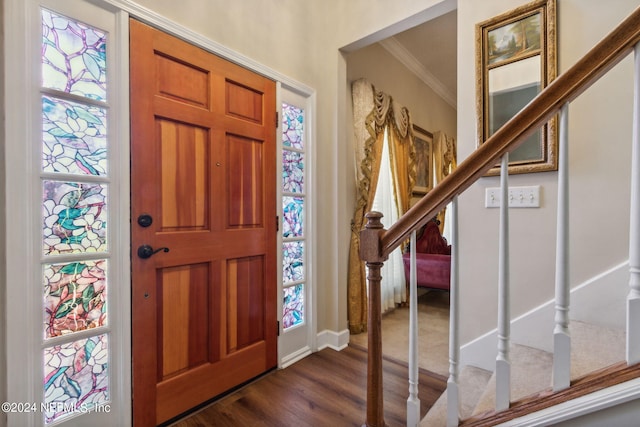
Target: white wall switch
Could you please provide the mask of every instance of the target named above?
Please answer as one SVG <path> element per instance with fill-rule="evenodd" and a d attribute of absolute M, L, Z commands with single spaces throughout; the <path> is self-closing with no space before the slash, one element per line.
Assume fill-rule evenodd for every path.
<path fill-rule="evenodd" d="M 512 208 L 536 208 L 540 207 L 540 185 L 535 186 L 530 186 L 510 187 L 508 192 L 509 202 L 508 206 Z M 493 208 L 500 207 L 501 200 L 501 191 L 499 187 L 486 188 L 485 197 L 485 208 Z"/>

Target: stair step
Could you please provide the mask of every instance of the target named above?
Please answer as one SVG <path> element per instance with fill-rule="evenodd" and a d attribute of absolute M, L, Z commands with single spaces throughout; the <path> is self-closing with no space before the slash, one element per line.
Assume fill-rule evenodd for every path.
<path fill-rule="evenodd" d="M 625 359 L 626 338 L 624 331 L 583 322 L 572 320 L 570 326 L 572 348 L 571 361 L 571 376 L 572 380 L 617 363 Z M 548 352 L 512 342 L 510 346 L 511 374 L 511 401 L 516 401 L 535 394 L 552 386 L 553 355 Z M 461 404 L 460 415 L 462 420 L 495 410 L 495 395 L 496 379 L 492 372 L 466 365 L 461 371 L 459 385 Z M 446 426 L 446 391 L 440 397 L 419 425 L 425 427 Z"/>
<path fill-rule="evenodd" d="M 515 402 L 510 409 L 504 411 L 484 413 L 465 420 L 459 425 L 466 427 L 480 427 L 497 426 L 509 422 L 509 425 L 521 425 L 514 420 L 544 410 L 548 410 L 555 406 L 562 405 L 572 400 L 584 397 L 595 392 L 635 380 L 640 379 L 640 364 L 628 366 L 625 362 L 620 362 L 607 368 L 596 371 L 573 382 L 570 388 L 557 392 L 552 392 L 550 389 Z M 625 426 L 638 425 L 637 422 L 626 422 Z M 537 421 L 535 425 L 543 425 Z M 605 422 L 606 426 L 611 424 Z"/>
<path fill-rule="evenodd" d="M 625 331 L 572 320 L 569 327 L 570 331 L 572 347 L 571 356 L 571 378 L 574 379 L 585 375 L 599 369 L 610 366 L 625 359 L 626 343 Z"/>
<path fill-rule="evenodd" d="M 459 377 L 459 385 L 461 406 L 460 411 L 461 418 L 464 419 L 472 415 L 473 410 L 476 405 L 492 374 L 492 372 L 479 368 L 471 366 L 466 366 L 461 369 Z M 447 415 L 446 392 L 440 396 L 420 423 L 420 427 L 426 427 L 445 426 Z"/>
<path fill-rule="evenodd" d="M 625 339 L 624 332 L 619 330 L 578 321 L 572 320 L 569 327 L 571 338 L 571 378 L 574 379 L 624 360 L 625 356 Z M 518 400 L 552 386 L 553 355 L 547 352 L 518 344 L 512 344 L 510 358 L 512 364 L 511 381 L 511 401 Z M 472 415 L 495 410 L 495 377 L 492 376 L 477 406 Z"/>
<path fill-rule="evenodd" d="M 553 357 L 551 353 L 530 347 L 512 343 L 510 347 L 511 373 L 511 401 L 516 400 L 541 391 L 549 387 L 551 383 L 553 362 Z M 496 379 L 494 373 L 490 379 L 478 403 L 473 412 L 473 415 L 495 410 L 496 402 L 495 390 L 496 386 Z"/>

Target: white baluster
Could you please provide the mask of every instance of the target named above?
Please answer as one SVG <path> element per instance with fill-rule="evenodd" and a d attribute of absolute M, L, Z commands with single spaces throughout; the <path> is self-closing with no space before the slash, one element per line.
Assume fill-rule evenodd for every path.
<path fill-rule="evenodd" d="M 447 383 L 447 427 L 458 427 L 460 409 L 458 377 L 459 371 L 459 301 L 458 284 L 459 278 L 458 249 L 458 206 L 457 195 L 452 199 L 450 220 L 451 224 L 451 268 L 450 291 L 450 314 L 449 337 L 449 377 Z"/>
<path fill-rule="evenodd" d="M 509 209 L 508 164 L 509 156 L 507 152 L 502 158 L 501 167 L 501 192 L 500 215 L 499 262 L 498 305 L 498 353 L 496 361 L 496 410 L 500 411 L 509 408 L 510 400 L 510 379 L 511 373 L 509 356 L 510 334 L 510 307 L 509 284 Z"/>
<path fill-rule="evenodd" d="M 568 167 L 569 163 L 568 154 L 568 104 L 564 104 L 560 111 L 559 132 L 559 154 L 557 228 L 556 249 L 555 320 L 554 337 L 553 390 L 558 391 L 568 388 L 570 384 L 570 366 L 571 340 L 569 332 L 569 301 L 570 297 L 569 276 L 569 190 Z"/>
<path fill-rule="evenodd" d="M 627 300 L 627 341 L 626 358 L 629 365 L 640 363 L 640 43 L 635 48 L 634 54 L 635 64 L 634 79 L 635 83 L 634 94 L 632 149 L 630 227 L 630 244 L 629 255 L 630 277 L 630 290 Z"/>
<path fill-rule="evenodd" d="M 414 427 L 418 426 L 420 419 L 420 401 L 418 397 L 418 383 L 419 379 L 418 366 L 418 312 L 417 305 L 418 301 L 417 288 L 416 257 L 416 230 L 411 233 L 410 246 L 410 269 L 409 292 L 410 309 L 409 326 L 409 396 L 407 400 L 407 427 Z"/>

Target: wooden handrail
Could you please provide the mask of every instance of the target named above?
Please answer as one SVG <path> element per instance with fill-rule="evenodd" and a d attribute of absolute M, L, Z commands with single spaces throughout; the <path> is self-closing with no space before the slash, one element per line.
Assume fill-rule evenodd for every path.
<path fill-rule="evenodd" d="M 530 103 L 482 144 L 448 176 L 409 210 L 381 236 L 381 255 L 385 257 L 406 240 L 411 232 L 421 226 L 445 207 L 452 200 L 454 196 L 463 192 L 493 167 L 506 152 L 511 152 L 554 116 L 565 103 L 572 101 L 576 98 L 631 52 L 640 39 L 640 6 L 615 29 L 573 66 L 551 83 Z"/>

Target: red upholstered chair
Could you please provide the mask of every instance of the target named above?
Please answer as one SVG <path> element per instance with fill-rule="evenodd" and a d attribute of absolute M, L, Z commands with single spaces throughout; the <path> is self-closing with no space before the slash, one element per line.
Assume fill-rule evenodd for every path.
<path fill-rule="evenodd" d="M 422 287 L 449 291 L 450 287 L 451 257 L 451 247 L 439 231 L 439 221 L 433 219 L 426 224 L 422 233 L 417 236 L 416 245 L 416 269 L 417 283 L 418 287 Z M 409 284 L 410 264 L 410 254 L 408 250 L 403 256 L 404 270 L 407 284 Z"/>

